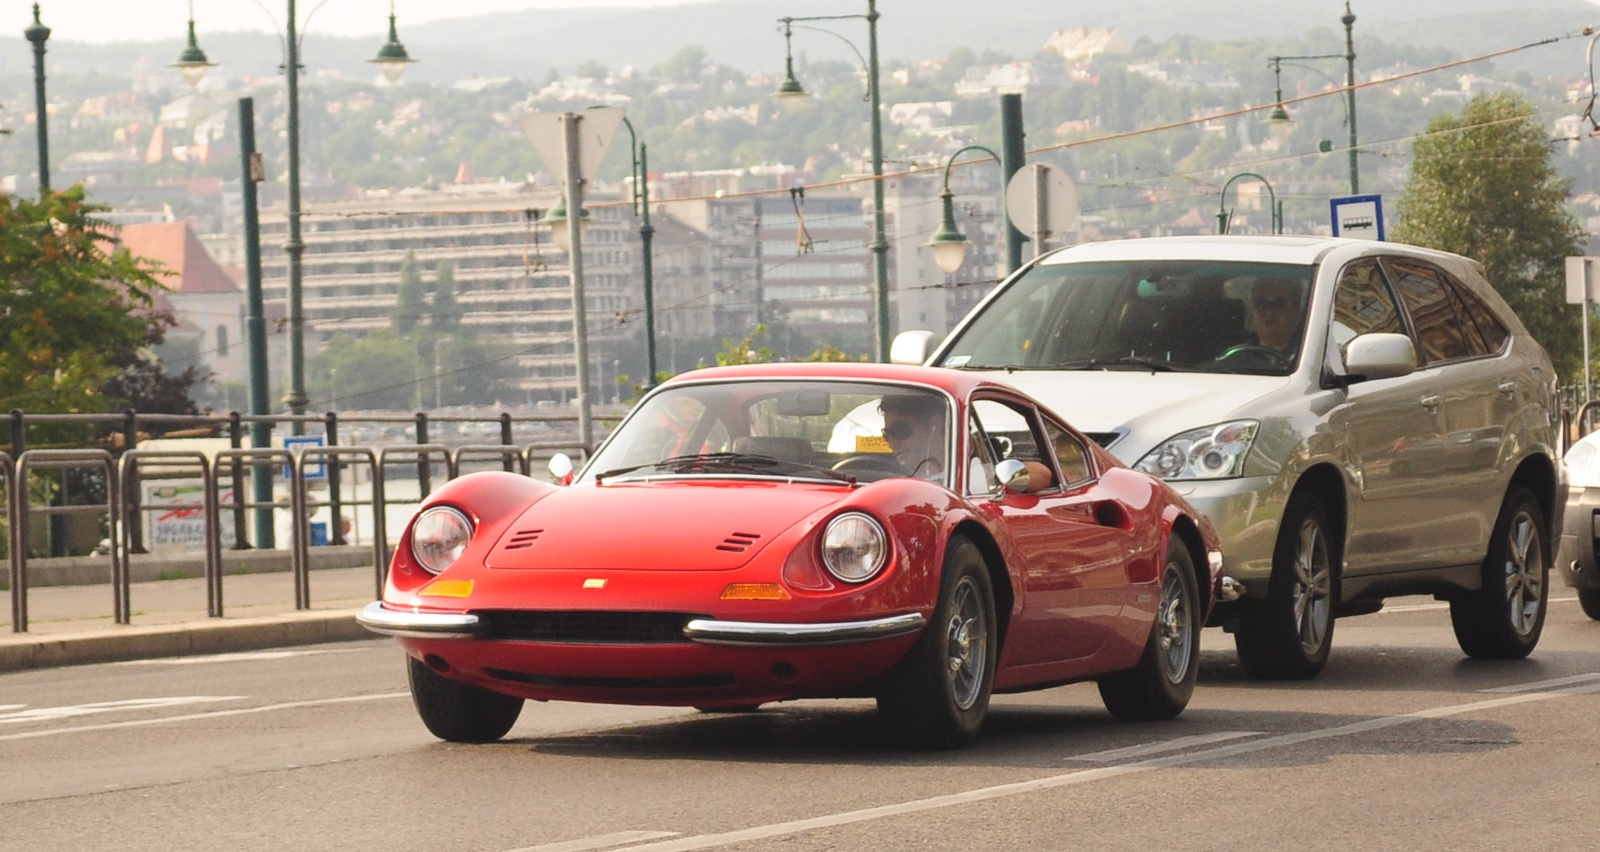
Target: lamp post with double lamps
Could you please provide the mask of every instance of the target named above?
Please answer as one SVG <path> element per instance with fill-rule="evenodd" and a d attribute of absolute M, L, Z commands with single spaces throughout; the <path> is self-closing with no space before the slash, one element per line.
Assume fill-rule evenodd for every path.
<path fill-rule="evenodd" d="M 876 0 L 868 0 L 868 12 L 864 15 L 781 17 L 786 43 L 786 76 L 776 95 L 782 98 L 804 97 L 807 93 L 794 75 L 791 44 L 792 31 L 797 23 L 821 21 L 865 19 L 868 25 L 868 55 L 864 59 L 867 75 L 867 99 L 870 105 L 871 164 L 873 175 L 873 238 L 870 248 L 874 255 L 873 274 L 875 329 L 874 356 L 878 362 L 887 362 L 889 355 L 889 303 L 887 253 L 889 249 L 885 227 L 883 168 L 883 150 L 878 57 Z M 861 57 L 853 42 L 829 30 L 801 25 L 800 29 L 810 29 L 829 34 L 846 42 Z"/>
<path fill-rule="evenodd" d="M 299 119 L 300 25 L 295 0 L 286 0 L 285 32 L 282 41 L 287 105 L 287 157 L 288 179 L 287 238 L 284 248 L 287 254 L 287 307 L 289 331 L 289 385 L 284 400 L 293 415 L 304 415 L 308 401 L 305 385 L 304 354 L 304 319 L 302 299 L 302 260 L 305 248 L 301 235 L 300 131 Z M 388 39 L 372 62 L 379 64 L 385 77 L 393 83 L 399 80 L 411 59 L 398 39 L 394 4 L 391 0 Z M 195 36 L 192 0 L 188 44 L 173 66 L 179 68 L 188 84 L 197 86 L 210 63 L 199 49 Z M 297 418 L 292 427 L 296 435 L 303 432 L 303 425 Z"/>
<path fill-rule="evenodd" d="M 1350 189 L 1352 196 L 1360 193 L 1358 157 L 1358 140 L 1356 114 L 1353 33 L 1354 16 L 1347 1 L 1345 14 L 1340 18 L 1345 30 L 1346 52 L 1342 54 L 1332 54 L 1289 56 L 1268 56 L 1267 60 L 1275 76 L 1275 105 L 1266 120 L 1275 123 L 1284 123 L 1292 120 L 1283 103 L 1281 80 L 1281 65 L 1288 64 L 1318 73 L 1338 85 L 1331 76 L 1311 66 L 1297 65 L 1294 60 L 1346 59 L 1345 104 L 1348 130 L 1348 162 Z M 1325 153 L 1331 146 L 1325 141 L 1322 149 Z"/>

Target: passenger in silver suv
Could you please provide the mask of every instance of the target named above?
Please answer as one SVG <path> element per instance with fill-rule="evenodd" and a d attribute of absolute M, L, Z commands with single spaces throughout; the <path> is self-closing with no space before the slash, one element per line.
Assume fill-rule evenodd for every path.
<path fill-rule="evenodd" d="M 1305 679 L 1318 675 L 1328 659 L 1336 617 L 1377 612 L 1386 597 L 1427 593 L 1447 602 L 1458 645 L 1473 658 L 1522 658 L 1534 650 L 1546 615 L 1549 564 L 1562 520 L 1556 376 L 1545 352 L 1486 281 L 1480 265 L 1463 257 L 1392 243 L 1321 238 L 1216 236 L 1137 239 L 1080 245 L 1048 253 L 1000 285 L 937 346 L 931 332 L 905 332 L 896 339 L 891 359 L 990 372 L 1033 394 L 1132 466 L 1163 477 L 1214 521 L 1221 535 L 1230 596 L 1211 623 L 1232 632 L 1243 668 L 1258 678 Z"/>

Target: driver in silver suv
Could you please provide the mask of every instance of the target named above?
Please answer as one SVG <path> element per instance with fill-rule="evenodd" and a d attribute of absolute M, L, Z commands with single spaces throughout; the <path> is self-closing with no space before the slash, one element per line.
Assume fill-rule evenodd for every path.
<path fill-rule="evenodd" d="M 930 332 L 904 332 L 895 342 L 892 359 L 994 373 L 1047 403 L 1128 464 L 1164 478 L 1214 521 L 1222 537 L 1229 596 L 1211 621 L 1232 633 L 1242 665 L 1253 677 L 1281 679 L 1315 678 L 1328 660 L 1336 617 L 1376 612 L 1388 596 L 1428 594 L 1447 601 L 1459 646 L 1474 658 L 1520 658 L 1532 652 L 1543 628 L 1552 542 L 1559 540 L 1561 480 L 1556 376 L 1547 356 L 1469 258 L 1392 243 L 1328 238 L 1219 236 L 1136 239 L 1074 246 L 1046 254 L 999 286 L 936 347 Z"/>

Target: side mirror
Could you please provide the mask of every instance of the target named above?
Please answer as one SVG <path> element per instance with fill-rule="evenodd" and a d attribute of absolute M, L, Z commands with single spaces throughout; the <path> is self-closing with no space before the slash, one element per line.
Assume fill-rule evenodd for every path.
<path fill-rule="evenodd" d="M 550 458 L 547 468 L 552 477 L 557 484 L 564 485 L 570 485 L 575 467 L 570 457 L 563 453 L 558 452 Z"/>
<path fill-rule="evenodd" d="M 1002 498 L 1007 493 L 1026 493 L 1031 479 L 1031 474 L 1026 464 L 1018 459 L 1005 459 L 996 464 L 995 471 L 996 477 L 1003 489 L 996 496 L 997 500 Z"/>
<path fill-rule="evenodd" d="M 934 332 L 926 330 L 903 331 L 895 337 L 890 346 L 890 364 L 921 365 L 925 363 L 938 342 L 938 337 Z"/>
<path fill-rule="evenodd" d="M 1345 374 L 1352 379 L 1369 380 L 1407 376 L 1416 370 L 1417 360 L 1415 349 L 1410 338 L 1406 335 L 1393 333 L 1369 333 L 1352 338 L 1344 349 Z"/>

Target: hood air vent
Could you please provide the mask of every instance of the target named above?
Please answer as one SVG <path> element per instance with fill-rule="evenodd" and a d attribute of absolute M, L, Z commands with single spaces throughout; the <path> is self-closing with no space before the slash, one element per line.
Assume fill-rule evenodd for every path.
<path fill-rule="evenodd" d="M 509 538 L 503 549 L 507 550 L 525 549 L 529 547 L 543 534 L 544 530 L 540 529 L 522 530 L 515 533 Z"/>
<path fill-rule="evenodd" d="M 722 551 L 737 553 L 743 553 L 762 536 L 758 534 L 735 532 L 726 538 L 723 543 L 719 544 L 715 549 Z"/>

